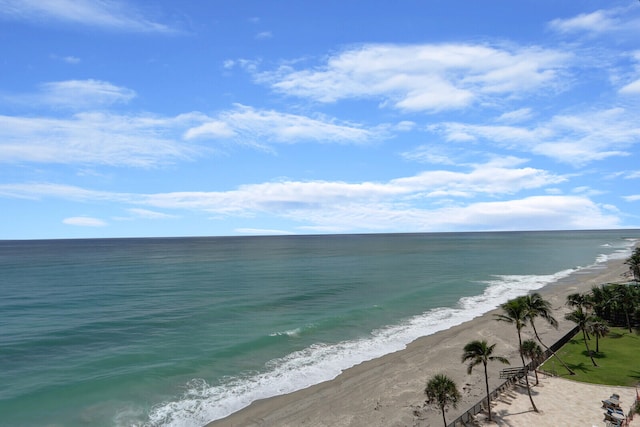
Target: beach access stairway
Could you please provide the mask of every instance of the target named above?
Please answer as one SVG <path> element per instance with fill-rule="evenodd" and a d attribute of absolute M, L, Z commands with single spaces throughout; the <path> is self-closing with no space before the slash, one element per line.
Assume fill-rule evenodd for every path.
<path fill-rule="evenodd" d="M 507 368 L 500 371 L 500 378 L 503 379 L 508 379 L 519 378 L 523 377 L 528 370 L 526 367 L 519 367 L 515 368 Z"/>
<path fill-rule="evenodd" d="M 523 367 L 513 368 L 507 368 L 500 371 L 500 378 L 506 380 L 490 393 L 490 400 L 492 401 L 498 398 L 501 394 L 510 389 L 524 377 L 525 373 L 535 370 L 541 363 L 532 362 Z M 486 402 L 486 397 L 483 398 L 453 421 L 448 424 L 448 427 L 456 427 L 477 425 L 475 422 L 475 415 L 485 410 Z M 551 357 L 553 352 L 558 350 L 578 333 L 580 327 L 576 326 L 551 346 L 550 349 L 545 351 L 542 360 L 544 361 Z"/>

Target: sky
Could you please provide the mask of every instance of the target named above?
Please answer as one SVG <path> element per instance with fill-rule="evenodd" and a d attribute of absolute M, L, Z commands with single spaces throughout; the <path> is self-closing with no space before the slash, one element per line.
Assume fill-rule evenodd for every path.
<path fill-rule="evenodd" d="M 464 0 L 457 2 L 441 0 L 330 0 L 306 2 L 290 0 L 144 1 L 120 0 L 0 0 L 0 240 L 25 239 L 424 232 L 640 228 L 640 2 L 629 0 Z"/>

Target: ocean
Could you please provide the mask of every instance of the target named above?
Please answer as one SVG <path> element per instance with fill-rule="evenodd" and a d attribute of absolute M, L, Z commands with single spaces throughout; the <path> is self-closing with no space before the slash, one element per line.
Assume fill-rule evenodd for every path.
<path fill-rule="evenodd" d="M 576 231 L 183 238 L 0 241 L 0 426 L 200 426 L 245 407 L 255 400 L 294 391 L 333 378 L 350 366 L 403 348 L 414 339 L 457 325 L 489 311 L 510 298 L 566 279 L 571 275 L 600 267 L 611 258 L 626 258 L 640 237 L 640 230 Z"/>

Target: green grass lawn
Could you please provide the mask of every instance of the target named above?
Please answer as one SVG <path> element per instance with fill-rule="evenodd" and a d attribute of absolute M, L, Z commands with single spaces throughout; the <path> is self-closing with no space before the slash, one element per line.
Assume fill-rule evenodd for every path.
<path fill-rule="evenodd" d="M 581 331 L 556 353 L 577 374 L 571 377 L 565 368 L 553 357 L 545 362 L 540 369 L 564 377 L 577 381 L 599 384 L 630 386 L 640 384 L 640 335 L 623 328 L 610 328 L 610 333 L 605 337 L 600 339 L 599 352 L 594 355 L 594 359 L 599 366 L 594 367 L 588 355 L 582 336 Z M 588 342 L 590 350 L 595 351 L 596 345 L 594 336 Z"/>

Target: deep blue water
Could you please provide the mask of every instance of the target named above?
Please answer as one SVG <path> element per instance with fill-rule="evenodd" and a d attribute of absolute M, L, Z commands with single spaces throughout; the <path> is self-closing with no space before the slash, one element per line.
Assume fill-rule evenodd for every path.
<path fill-rule="evenodd" d="M 415 338 L 456 325 L 492 309 L 509 298 L 537 289 L 584 269 L 593 268 L 612 257 L 626 257 L 640 235 L 638 230 L 608 231 L 409 234 L 255 237 L 0 241 L 0 426 L 107 426 L 158 425 L 197 426 L 240 409 L 256 399 L 289 392 L 336 376 L 342 369 L 402 348 Z"/>

